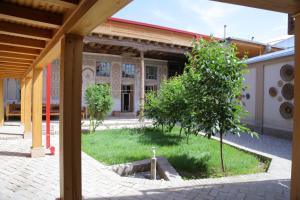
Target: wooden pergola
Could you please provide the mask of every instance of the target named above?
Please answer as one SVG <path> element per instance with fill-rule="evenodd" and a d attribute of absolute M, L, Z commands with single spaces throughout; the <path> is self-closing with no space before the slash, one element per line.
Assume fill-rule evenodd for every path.
<path fill-rule="evenodd" d="M 0 5 L 0 125 L 3 124 L 3 78 L 16 78 L 21 80 L 21 114 L 25 132 L 25 137 L 32 133 L 32 156 L 44 156 L 42 142 L 42 68 L 56 58 L 60 58 L 61 62 L 60 69 L 60 147 L 59 151 L 60 157 L 60 199 L 82 199 L 81 180 L 81 97 L 81 79 L 83 36 L 90 32 L 107 18 L 130 2 L 130 0 L 1 0 Z M 300 1 L 292 0 L 217 0 L 219 1 L 287 13 L 295 17 L 295 33 L 296 37 L 295 48 L 296 53 L 295 58 L 296 67 L 295 82 L 295 91 L 300 88 Z M 300 200 L 300 108 L 300 93 L 295 92 L 295 103 L 293 145 L 292 176 L 291 199 Z"/>
<path fill-rule="evenodd" d="M 292 160 L 291 193 L 291 200 L 300 200 L 300 92 L 296 92 L 300 89 L 300 1 L 292 0 L 215 0 L 217 1 L 251 7 L 270 10 L 289 14 L 289 15 L 294 17 L 294 23 L 295 27 L 293 31 L 295 35 L 295 82 L 294 80 L 295 88 L 295 97 L 294 101 L 295 105 L 294 118 L 293 144 L 292 155 Z"/>
<path fill-rule="evenodd" d="M 24 126 L 24 137 L 32 137 L 31 157 L 38 157 L 44 156 L 44 148 L 42 145 L 42 100 L 43 68 L 57 58 L 61 59 L 60 72 L 60 145 L 59 151 L 60 159 L 60 199 L 82 199 L 81 180 L 81 109 L 82 61 L 83 37 L 117 11 L 129 3 L 131 0 L 0 0 L 0 125 L 3 125 L 4 116 L 3 95 L 3 78 L 13 78 L 21 80 L 21 122 Z"/>

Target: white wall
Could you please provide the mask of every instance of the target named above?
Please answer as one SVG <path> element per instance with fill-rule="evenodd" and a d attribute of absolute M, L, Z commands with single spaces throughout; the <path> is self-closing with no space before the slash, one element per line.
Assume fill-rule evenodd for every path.
<path fill-rule="evenodd" d="M 243 99 L 242 99 L 244 106 L 245 110 L 248 112 L 248 116 L 243 119 L 244 122 L 251 125 L 255 125 L 255 119 L 256 95 L 256 68 L 249 68 L 249 72 L 245 75 L 244 85 L 246 88 L 245 92 L 244 90 L 243 93 Z M 247 94 L 251 95 L 249 99 L 245 98 Z"/>
<path fill-rule="evenodd" d="M 292 131 L 293 124 L 293 120 L 291 119 L 284 119 L 281 115 L 279 109 L 281 103 L 285 102 L 285 101 L 281 94 L 281 89 L 277 84 L 279 80 L 281 80 L 280 74 L 280 70 L 282 66 L 286 64 L 290 64 L 294 65 L 293 61 L 289 61 L 291 62 L 281 62 L 273 64 L 267 65 L 265 65 L 264 70 L 264 110 L 263 119 L 264 127 L 268 128 L 277 129 L 288 131 Z M 269 94 L 269 87 L 273 87 L 277 88 L 277 96 L 272 98 Z M 283 101 L 279 102 L 278 97 L 282 97 Z M 294 101 L 289 101 L 292 102 Z"/>

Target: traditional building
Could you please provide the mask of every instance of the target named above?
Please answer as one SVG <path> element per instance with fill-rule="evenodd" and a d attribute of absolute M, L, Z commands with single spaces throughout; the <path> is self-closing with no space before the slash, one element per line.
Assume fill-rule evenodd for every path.
<path fill-rule="evenodd" d="M 109 84 L 112 90 L 113 102 L 112 114 L 117 116 L 120 115 L 127 115 L 135 116 L 140 108 L 140 101 L 146 90 L 158 90 L 161 82 L 165 79 L 178 74 L 182 73 L 186 60 L 185 53 L 191 49 L 192 40 L 201 38 L 210 39 L 210 36 L 149 24 L 127 20 L 114 18 L 110 18 L 107 22 L 94 29 L 90 35 L 84 37 L 84 45 L 82 73 L 83 82 L 82 89 L 82 105 L 85 106 L 84 94 L 85 90 L 89 85 L 96 84 Z M 239 56 L 242 57 L 246 54 L 251 57 L 279 50 L 279 48 L 275 48 L 261 43 L 233 38 L 227 38 L 228 42 L 236 44 L 239 51 Z M 6 105 L 13 104 L 19 104 L 20 100 L 20 81 L 13 79 L 6 79 L 4 83 L 5 91 L 5 95 L 4 100 Z M 51 66 L 51 103 L 55 105 L 59 104 L 59 60 L 55 60 Z M 43 102 L 46 103 L 46 81 L 47 69 L 44 67 Z M 144 71 L 141 70 L 143 65 Z"/>

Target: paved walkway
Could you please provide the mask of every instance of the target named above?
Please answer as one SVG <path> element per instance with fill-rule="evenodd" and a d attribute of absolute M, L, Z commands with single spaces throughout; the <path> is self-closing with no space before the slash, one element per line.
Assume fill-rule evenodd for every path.
<path fill-rule="evenodd" d="M 291 160 L 290 162 L 291 142 L 266 136 L 262 136 L 259 140 L 250 140 L 248 136 L 243 136 L 240 138 L 227 137 L 235 145 L 241 144 L 250 150 L 270 157 L 273 159 L 270 167 L 268 173 L 211 179 L 204 179 L 172 182 L 166 181 L 155 181 L 133 178 L 121 177 L 109 170 L 107 166 L 101 164 L 84 153 L 82 153 L 82 165 L 83 195 L 85 199 L 96 200 L 131 200 L 135 199 L 152 200 L 194 200 L 198 199 L 209 200 L 217 200 L 226 199 L 230 200 L 239 199 L 243 200 L 278 199 L 286 200 L 289 199 L 290 176 Z M 47 155 L 43 158 L 29 158 L 29 151 L 31 144 L 31 139 L 8 138 L 0 137 L 0 200 L 45 199 L 54 199 L 59 197 L 59 174 L 58 167 L 59 163 L 57 154 L 54 156 Z M 58 152 L 58 135 L 52 135 L 51 138 Z"/>

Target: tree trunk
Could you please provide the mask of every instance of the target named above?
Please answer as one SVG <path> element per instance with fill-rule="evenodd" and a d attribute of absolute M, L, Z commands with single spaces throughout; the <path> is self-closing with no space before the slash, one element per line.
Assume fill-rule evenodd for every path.
<path fill-rule="evenodd" d="M 182 135 L 182 129 L 183 129 L 181 125 L 180 130 L 180 138 Z"/>
<path fill-rule="evenodd" d="M 225 170 L 224 164 L 223 153 L 223 133 L 220 133 L 220 149 L 221 163 L 222 171 L 224 174 Z"/>

